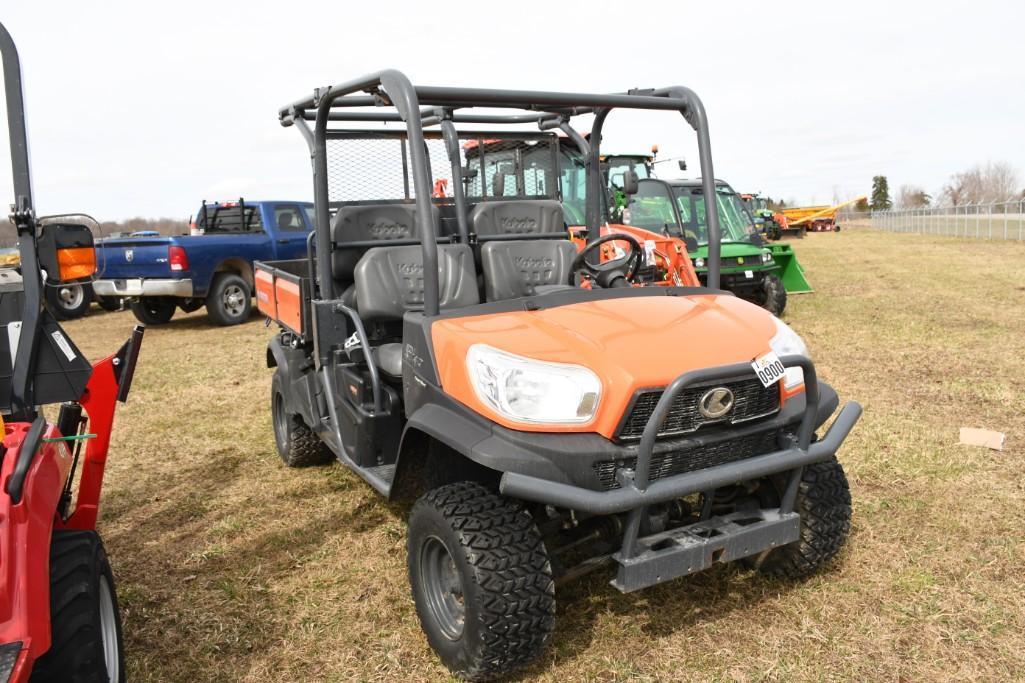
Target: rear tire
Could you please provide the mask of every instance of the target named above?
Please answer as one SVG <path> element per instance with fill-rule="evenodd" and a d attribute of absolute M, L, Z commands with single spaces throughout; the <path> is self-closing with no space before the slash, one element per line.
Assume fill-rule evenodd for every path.
<path fill-rule="evenodd" d="M 491 680 L 529 665 L 540 656 L 554 631 L 555 595 L 550 562 L 542 538 L 530 514 L 518 502 L 495 494 L 476 482 L 458 482 L 431 490 L 418 500 L 411 511 L 408 533 L 407 558 L 409 577 L 417 613 L 428 640 L 444 664 L 457 676 L 472 681 Z"/>
<path fill-rule="evenodd" d="M 88 312 L 92 299 L 92 287 L 84 284 L 62 284 L 54 286 L 45 286 L 45 300 L 48 310 L 59 320 L 73 320 L 84 316 Z"/>
<path fill-rule="evenodd" d="M 51 543 L 50 562 L 51 585 L 50 589 L 52 645 L 36 662 L 31 677 L 32 683 L 108 683 L 122 683 L 125 679 L 125 670 L 121 622 L 112 572 L 99 536 L 95 531 L 54 531 Z"/>
<path fill-rule="evenodd" d="M 303 421 L 301 416 L 289 413 L 287 409 L 280 378 L 276 373 L 272 382 L 272 418 L 276 449 L 283 462 L 289 467 L 305 467 L 324 464 L 333 460 L 334 456 L 321 440 Z"/>
<path fill-rule="evenodd" d="M 231 273 L 219 273 L 214 279 L 206 300 L 206 306 L 209 319 L 219 326 L 228 326 L 243 323 L 250 317 L 252 302 L 252 296 L 251 289 L 248 284 L 241 276 Z"/>
<path fill-rule="evenodd" d="M 174 301 L 161 298 L 146 297 L 129 302 L 129 308 L 138 321 L 146 325 L 160 325 L 168 323 L 175 313 L 176 305 Z"/>
<path fill-rule="evenodd" d="M 787 579 L 803 579 L 819 571 L 835 557 L 845 542 L 850 532 L 851 500 L 849 485 L 842 467 L 835 458 L 828 461 L 805 466 L 794 508 L 800 515 L 800 536 L 798 541 L 771 551 L 755 563 L 755 567 L 764 574 Z"/>
<path fill-rule="evenodd" d="M 762 285 L 763 289 L 763 300 L 761 305 L 773 315 L 780 316 L 786 308 L 787 300 L 787 294 L 784 286 L 780 278 L 774 274 L 765 275 Z"/>

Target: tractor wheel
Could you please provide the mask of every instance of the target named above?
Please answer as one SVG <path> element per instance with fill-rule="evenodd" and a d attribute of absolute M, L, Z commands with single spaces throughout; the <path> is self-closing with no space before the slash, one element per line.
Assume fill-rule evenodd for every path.
<path fill-rule="evenodd" d="M 276 448 L 283 462 L 289 467 L 304 467 L 328 463 L 334 458 L 333 454 L 313 431 L 305 425 L 301 416 L 287 412 L 281 380 L 278 374 L 275 374 L 272 383 L 272 417 Z"/>
<path fill-rule="evenodd" d="M 121 310 L 122 304 L 122 299 L 118 297 L 103 297 L 94 295 L 94 300 L 104 311 L 111 312 L 115 312 Z"/>
<path fill-rule="evenodd" d="M 552 635 L 555 613 L 554 583 L 547 551 L 532 517 L 519 502 L 497 495 L 476 482 L 460 482 L 435 488 L 422 496 L 415 504 L 410 515 L 407 550 L 408 571 L 417 613 L 428 640 L 444 664 L 456 675 L 470 681 L 491 680 L 527 666 L 539 657 Z"/>
<path fill-rule="evenodd" d="M 122 683 L 125 679 L 125 670 L 121 623 L 113 576 L 100 536 L 94 531 L 53 531 L 50 558 L 51 647 L 35 664 L 31 677 L 33 683 L 52 683 L 72 681 L 83 683 Z"/>
<path fill-rule="evenodd" d="M 851 500 L 849 486 L 842 465 L 834 458 L 828 461 L 811 465 L 804 468 L 794 509 L 800 514 L 800 538 L 793 543 L 770 551 L 764 556 L 755 561 L 754 565 L 760 572 L 777 577 L 791 579 L 802 579 L 814 574 L 835 557 L 845 542 L 850 530 Z"/>
<path fill-rule="evenodd" d="M 206 300 L 206 306 L 209 319 L 214 323 L 221 326 L 228 326 L 242 323 L 249 319 L 252 303 L 252 295 L 250 286 L 241 276 L 231 273 L 220 273 L 214 279 Z"/>
<path fill-rule="evenodd" d="M 129 308 L 138 321 L 146 325 L 159 325 L 168 323 L 175 313 L 176 305 L 172 299 L 166 299 L 158 297 L 146 297 L 129 302 Z"/>
<path fill-rule="evenodd" d="M 45 302 L 52 315 L 59 320 L 71 320 L 84 316 L 88 312 L 92 299 L 92 287 L 80 284 L 63 284 L 61 285 L 45 287 Z"/>
<path fill-rule="evenodd" d="M 786 308 L 787 300 L 787 294 L 784 286 L 780 278 L 775 275 L 770 274 L 765 276 L 762 284 L 763 290 L 761 305 L 773 315 L 780 316 Z"/>

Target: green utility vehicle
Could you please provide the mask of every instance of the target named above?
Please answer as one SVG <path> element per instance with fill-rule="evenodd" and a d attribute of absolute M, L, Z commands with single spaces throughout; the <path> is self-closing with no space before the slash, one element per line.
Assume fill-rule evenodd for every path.
<path fill-rule="evenodd" d="M 721 286 L 740 297 L 758 304 L 778 317 L 786 307 L 787 293 L 781 278 L 781 269 L 759 235 L 754 221 L 738 194 L 726 182 L 716 181 L 717 200 L 722 232 L 721 249 Z M 638 180 L 636 193 L 631 195 L 622 217 L 623 223 L 684 240 L 700 281 L 707 280 L 708 232 L 700 179 L 684 179 L 665 180 L 648 178 Z"/>

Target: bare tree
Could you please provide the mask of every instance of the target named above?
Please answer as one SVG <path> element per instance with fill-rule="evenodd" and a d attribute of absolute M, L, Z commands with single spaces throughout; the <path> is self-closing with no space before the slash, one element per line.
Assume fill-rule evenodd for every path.
<path fill-rule="evenodd" d="M 1020 182 L 1017 170 L 1007 162 L 991 162 L 984 165 L 978 165 L 966 171 L 953 174 L 947 184 L 943 186 L 942 194 L 952 205 L 975 204 L 1006 201 L 1014 197 Z"/>
<path fill-rule="evenodd" d="M 898 208 L 919 208 L 928 206 L 933 198 L 920 187 L 912 184 L 904 184 L 899 188 L 897 200 L 896 204 Z"/>

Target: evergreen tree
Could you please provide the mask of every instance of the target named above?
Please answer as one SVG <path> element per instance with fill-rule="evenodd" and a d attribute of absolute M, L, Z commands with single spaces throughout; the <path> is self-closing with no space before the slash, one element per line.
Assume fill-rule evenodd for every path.
<path fill-rule="evenodd" d="M 886 176 L 878 175 L 873 177 L 870 207 L 874 211 L 891 209 L 892 205 L 888 188 L 888 181 Z"/>

